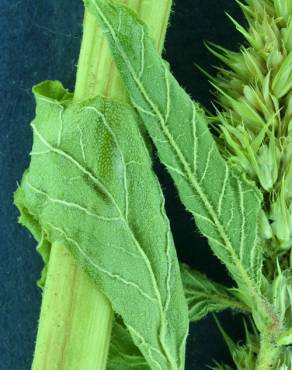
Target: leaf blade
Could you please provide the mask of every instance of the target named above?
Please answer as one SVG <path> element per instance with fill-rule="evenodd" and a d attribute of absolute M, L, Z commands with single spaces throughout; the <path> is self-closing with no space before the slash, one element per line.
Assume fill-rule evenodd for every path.
<path fill-rule="evenodd" d="M 145 359 L 139 350 L 134 344 L 130 334 L 119 318 L 116 318 L 113 325 L 111 341 L 110 346 L 108 359 L 107 370 L 125 370 L 129 369 L 144 370 L 149 370 L 150 368 L 147 363 Z"/>
<path fill-rule="evenodd" d="M 87 0 L 86 4 L 97 17 L 102 25 L 108 38 L 114 58 L 126 85 L 133 104 L 140 114 L 147 130 L 157 148 L 161 162 L 165 164 L 175 183 L 185 207 L 192 213 L 201 232 L 208 238 L 213 251 L 226 265 L 232 276 L 243 289 L 251 291 L 253 295 L 258 293 L 261 275 L 262 252 L 257 243 L 257 217 L 261 204 L 261 198 L 255 187 L 239 176 L 234 169 L 230 168 L 222 158 L 208 129 L 206 119 L 202 111 L 179 86 L 155 50 L 143 24 L 136 16 L 125 7 L 109 1 L 97 0 Z M 141 72 L 141 50 L 143 50 L 143 69 Z M 119 16 L 119 29 L 115 26 Z"/>
<path fill-rule="evenodd" d="M 59 242 L 68 247 L 82 266 L 109 298 L 116 312 L 121 315 L 135 342 L 153 369 L 182 369 L 184 365 L 184 349 L 188 326 L 187 308 L 183 293 L 178 264 L 168 220 L 164 208 L 164 199 L 157 180 L 152 172 L 151 161 L 143 140 L 136 125 L 137 116 L 130 108 L 103 98 L 98 98 L 77 104 L 70 100 L 62 101 L 46 95 L 46 90 L 56 90 L 55 95 L 60 96 L 59 87 L 49 82 L 36 87 L 37 114 L 33 123 L 34 139 L 31 164 L 16 195 L 16 202 L 23 213 L 24 222 L 27 214 L 32 215 L 50 243 Z M 182 319 L 180 323 L 173 320 L 179 313 Z M 149 323 L 145 328 L 145 317 Z"/>

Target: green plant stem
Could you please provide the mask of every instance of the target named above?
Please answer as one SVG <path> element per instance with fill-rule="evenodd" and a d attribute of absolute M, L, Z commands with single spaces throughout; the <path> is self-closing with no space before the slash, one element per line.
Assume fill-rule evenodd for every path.
<path fill-rule="evenodd" d="M 265 370 L 274 369 L 279 357 L 280 353 L 280 349 L 275 343 L 273 340 L 273 336 L 267 334 L 261 336 L 261 340 L 260 349 L 257 360 L 255 370 Z"/>
<path fill-rule="evenodd" d="M 85 13 L 84 32 L 81 51 L 79 59 L 75 90 L 75 100 L 81 100 L 87 97 L 93 97 L 99 94 L 123 101 L 127 101 L 128 97 L 125 91 L 124 85 L 115 66 L 109 46 L 100 27 L 97 25 L 95 17 L 86 11 Z M 150 33 L 158 50 L 162 51 L 171 8 L 172 0 L 124 0 L 125 3 L 139 15 L 148 26 Z"/>
<path fill-rule="evenodd" d="M 106 365 L 106 360 L 112 324 L 112 311 L 108 300 L 97 290 L 88 277 L 79 267 L 67 249 L 62 245 L 54 244 L 51 252 L 45 289 L 43 297 L 39 327 L 32 370 L 77 370 L 84 369 L 93 370 L 97 369 L 104 370 Z"/>
<path fill-rule="evenodd" d="M 111 333 L 113 313 L 109 301 L 91 282 L 87 275 L 82 271 L 66 248 L 59 244 L 53 244 L 51 252 L 46 283 L 44 291 L 32 370 L 105 370 Z M 79 59 L 74 97 L 77 101 L 95 96 L 99 94 L 127 102 L 127 95 L 114 63 L 106 40 L 94 17 L 85 10 L 83 37 Z M 123 2 L 136 11 L 148 26 L 157 48 L 161 51 L 163 47 L 171 6 L 171 0 L 123 0 Z"/>

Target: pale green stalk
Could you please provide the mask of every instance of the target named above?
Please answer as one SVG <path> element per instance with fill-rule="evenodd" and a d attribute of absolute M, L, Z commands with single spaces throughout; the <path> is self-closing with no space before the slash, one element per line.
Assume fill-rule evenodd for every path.
<path fill-rule="evenodd" d="M 55 243 L 52 247 L 43 297 L 38 332 L 32 370 L 54 370 L 105 369 L 113 316 L 110 304 L 104 295 L 99 292 L 86 274 L 82 271 L 66 248 Z"/>
<path fill-rule="evenodd" d="M 274 369 L 278 361 L 279 356 L 280 352 L 280 348 L 275 345 L 275 343 L 273 343 L 269 337 L 270 333 L 269 332 L 267 336 L 262 336 L 262 338 L 256 364 L 255 370 L 261 370 Z"/>
<path fill-rule="evenodd" d="M 81 51 L 78 66 L 79 65 L 77 73 L 75 91 L 74 97 L 79 100 L 85 97 L 92 97 L 99 94 L 123 101 L 127 101 L 128 98 L 112 57 L 108 44 L 100 27 L 97 26 L 96 18 L 86 10 L 85 14 L 84 33 Z M 136 12 L 143 21 L 148 25 L 150 33 L 158 50 L 162 52 L 172 1 L 170 0 L 147 0 L 125 0 L 123 2 Z"/>
<path fill-rule="evenodd" d="M 65 247 L 59 244 L 52 245 L 42 304 L 32 370 L 105 370 L 111 332 L 113 314 L 111 306 L 107 299 L 94 285 L 88 277 L 80 268 Z M 78 66 L 74 98 L 79 101 L 100 94 L 127 102 L 127 95 L 113 61 L 104 36 L 94 17 L 86 11 L 84 19 L 84 30 Z M 171 6 L 171 0 L 124 0 L 123 2 L 136 11 L 149 27 L 152 36 L 158 49 L 162 52 Z M 93 241 L 98 245 L 99 241 Z"/>

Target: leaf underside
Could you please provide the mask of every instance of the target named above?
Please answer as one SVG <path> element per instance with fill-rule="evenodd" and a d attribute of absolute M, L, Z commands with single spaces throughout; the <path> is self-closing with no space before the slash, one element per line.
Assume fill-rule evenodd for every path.
<path fill-rule="evenodd" d="M 98 286 L 109 298 L 115 311 L 121 316 L 132 337 L 152 369 L 184 369 L 185 342 L 188 329 L 188 316 L 186 302 L 184 298 L 178 263 L 169 224 L 164 208 L 164 199 L 158 182 L 152 171 L 150 158 L 137 125 L 137 115 L 131 108 L 103 98 L 97 98 L 77 104 L 72 102 L 59 82 L 46 82 L 34 88 L 37 104 L 36 117 L 32 124 L 34 138 L 30 165 L 15 196 L 15 201 L 22 213 L 21 222 L 31 229 L 38 240 L 42 234 L 49 243 L 61 243 L 69 249 L 83 268 L 87 271 Z"/>
<path fill-rule="evenodd" d="M 113 325 L 112 334 L 109 353 L 107 366 L 107 370 L 126 370 L 130 369 L 137 370 L 148 370 L 150 369 L 147 363 L 139 350 L 133 343 L 133 341 L 128 331 L 122 322 L 120 318 L 116 318 Z"/>
<path fill-rule="evenodd" d="M 193 215 L 200 231 L 207 238 L 214 253 L 226 266 L 238 285 L 252 296 L 258 291 L 261 277 L 262 252 L 257 240 L 257 218 L 261 205 L 261 197 L 255 187 L 240 175 L 224 161 L 209 130 L 204 113 L 179 85 L 154 47 L 146 28 L 133 12 L 126 7 L 109 0 L 86 0 L 85 3 L 101 24 L 108 39 L 116 63 L 129 93 L 133 105 L 139 113 L 157 149 L 161 161 L 165 166 L 174 180 L 183 204 Z"/>

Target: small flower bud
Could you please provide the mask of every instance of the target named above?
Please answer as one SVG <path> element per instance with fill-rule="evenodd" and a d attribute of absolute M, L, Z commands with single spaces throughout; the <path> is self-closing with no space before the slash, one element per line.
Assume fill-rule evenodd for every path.
<path fill-rule="evenodd" d="M 292 244 L 292 203 L 288 209 L 286 202 L 282 198 L 282 193 L 279 198 L 272 204 L 271 209 L 270 217 L 272 221 L 272 229 L 276 237 L 279 242 L 278 249 L 282 251 L 291 248 Z"/>
<path fill-rule="evenodd" d="M 257 161 L 258 163 L 259 179 L 262 186 L 266 191 L 272 191 L 275 183 L 278 177 L 279 162 L 280 158 L 280 154 L 279 149 L 270 142 L 270 145 L 264 145 L 260 148 Z"/>
<path fill-rule="evenodd" d="M 272 239 L 273 235 L 273 232 L 267 216 L 264 210 L 261 210 L 259 214 L 259 234 L 261 238 L 267 240 Z"/>

